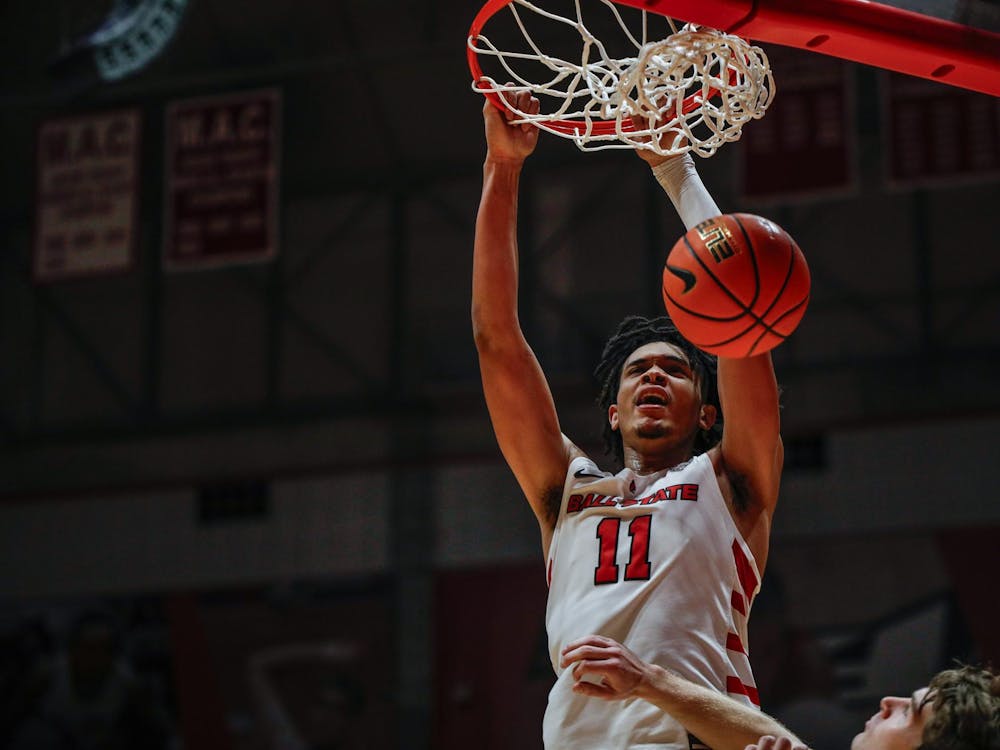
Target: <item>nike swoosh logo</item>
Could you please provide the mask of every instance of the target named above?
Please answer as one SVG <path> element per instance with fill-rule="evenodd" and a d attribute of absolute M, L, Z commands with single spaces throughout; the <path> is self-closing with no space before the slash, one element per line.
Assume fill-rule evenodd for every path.
<path fill-rule="evenodd" d="M 574 474 L 575 479 L 576 478 L 591 477 L 595 478 L 604 479 L 606 476 L 592 473 L 585 470 L 577 470 Z"/>
<path fill-rule="evenodd" d="M 665 268 L 677 277 L 684 283 L 685 287 L 682 293 L 687 293 L 696 285 L 696 277 L 694 273 L 686 269 L 673 266 L 667 263 Z"/>

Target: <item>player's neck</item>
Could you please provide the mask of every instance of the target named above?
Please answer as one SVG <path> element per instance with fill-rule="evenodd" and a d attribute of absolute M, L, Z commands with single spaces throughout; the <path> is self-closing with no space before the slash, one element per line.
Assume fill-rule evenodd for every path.
<path fill-rule="evenodd" d="M 637 474 L 644 475 L 653 474 L 673 467 L 690 460 L 693 454 L 692 446 L 682 445 L 661 451 L 649 452 L 642 452 L 629 446 L 624 446 L 624 466 Z"/>

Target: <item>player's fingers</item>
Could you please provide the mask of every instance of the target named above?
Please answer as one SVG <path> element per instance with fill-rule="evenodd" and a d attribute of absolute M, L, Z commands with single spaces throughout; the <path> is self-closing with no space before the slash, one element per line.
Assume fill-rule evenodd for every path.
<path fill-rule="evenodd" d="M 609 655 L 606 647 L 596 645 L 584 644 L 563 653 L 562 664 L 565 667 L 572 663 L 577 663 L 584 660 L 593 660 L 606 658 Z"/>
<path fill-rule="evenodd" d="M 649 126 L 646 119 L 640 115 L 632 114 L 630 117 L 630 121 L 633 127 L 637 131 L 647 131 Z M 636 141 L 642 143 L 648 143 L 651 139 L 649 135 L 644 134 L 633 136 Z"/>
<path fill-rule="evenodd" d="M 512 87 L 513 83 L 509 81 L 504 84 L 505 89 L 500 92 L 500 94 L 506 106 L 503 113 L 505 118 L 508 122 L 515 118 L 515 114 L 511 108 L 517 106 L 517 93 L 509 90 L 507 87 Z"/>
<path fill-rule="evenodd" d="M 525 92 L 527 96 L 522 110 L 532 115 L 537 114 L 540 108 L 540 103 L 538 99 L 530 94 L 530 92 Z M 522 130 L 526 132 L 534 129 L 534 125 L 529 122 L 522 124 Z"/>
<path fill-rule="evenodd" d="M 530 91 L 523 90 L 518 92 L 517 91 L 516 104 L 516 108 L 521 112 L 527 112 L 530 104 L 531 95 Z M 527 132 L 530 128 L 530 123 L 521 123 L 520 127 L 523 132 Z"/>
<path fill-rule="evenodd" d="M 598 682 L 615 680 L 620 682 L 623 677 L 619 661 L 613 658 L 609 659 L 595 658 L 577 662 L 573 667 L 573 678 L 578 681 L 588 679 Z"/>
<path fill-rule="evenodd" d="M 572 673 L 575 680 L 579 680 L 588 675 L 592 675 L 603 671 L 603 667 L 601 660 L 592 658 L 590 659 L 583 659 L 576 662 L 573 666 Z"/>
<path fill-rule="evenodd" d="M 490 96 L 484 96 L 483 111 L 485 116 L 493 116 L 489 113 L 496 113 L 496 116 L 499 116 L 500 112 L 497 108 L 496 104 Z M 488 78 L 482 77 L 478 82 L 481 90 L 486 91 L 493 91 L 494 89 L 492 82 Z"/>
<path fill-rule="evenodd" d="M 505 92 L 505 99 L 507 106 L 506 118 L 508 122 L 516 118 L 517 116 L 514 110 L 518 108 L 519 93 L 517 91 L 509 90 Z M 513 84 L 508 81 L 508 86 L 513 86 Z"/>
<path fill-rule="evenodd" d="M 606 700 L 612 699 L 616 697 L 616 693 L 611 689 L 605 686 L 587 682 L 577 682 L 571 687 L 575 693 L 589 697 L 595 697 L 602 698 Z"/>
<path fill-rule="evenodd" d="M 607 648 L 604 644 L 592 642 L 582 642 L 566 648 L 562 652 L 564 656 L 571 656 L 577 659 L 582 655 L 592 653 Z"/>
<path fill-rule="evenodd" d="M 572 650 L 588 645 L 600 646 L 601 647 L 610 645 L 614 643 L 611 639 L 597 635 L 587 635 L 572 641 L 564 647 L 562 653 L 566 653 Z"/>
<path fill-rule="evenodd" d="M 507 109 L 502 104 L 498 106 L 494 101 L 487 100 L 483 112 L 486 119 L 496 119 L 504 122 Z"/>

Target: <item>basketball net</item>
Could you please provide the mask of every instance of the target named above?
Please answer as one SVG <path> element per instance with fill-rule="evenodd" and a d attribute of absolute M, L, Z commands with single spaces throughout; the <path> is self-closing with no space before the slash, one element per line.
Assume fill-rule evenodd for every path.
<path fill-rule="evenodd" d="M 582 149 L 631 148 L 648 149 L 664 155 L 692 152 L 708 158 L 725 142 L 739 140 L 744 122 L 762 117 L 776 90 L 765 52 L 738 37 L 691 24 L 679 28 L 668 18 L 672 32 L 665 40 L 647 41 L 647 13 L 641 10 L 641 33 L 632 34 L 616 5 L 608 0 L 596 0 L 609 9 L 636 55 L 627 57 L 611 57 L 602 41 L 589 31 L 582 16 L 580 0 L 575 0 L 575 17 L 566 17 L 538 7 L 527 0 L 510 0 L 508 7 L 529 51 L 501 51 L 478 27 L 481 23 L 474 24 L 468 40 L 469 62 L 473 75 L 472 89 L 487 96 L 495 105 L 508 108 L 518 116 L 514 123 L 531 123 L 541 129 L 572 140 Z M 540 49 L 521 16 L 530 12 L 578 31 L 582 45 L 579 61 L 562 59 Z M 534 115 L 510 104 L 504 95 L 526 91 L 539 98 L 544 110 Z M 495 58 L 509 83 L 502 83 L 483 73 L 478 60 L 482 57 Z M 548 71 L 546 81 L 537 84 L 526 78 L 524 62 L 535 63 Z"/>

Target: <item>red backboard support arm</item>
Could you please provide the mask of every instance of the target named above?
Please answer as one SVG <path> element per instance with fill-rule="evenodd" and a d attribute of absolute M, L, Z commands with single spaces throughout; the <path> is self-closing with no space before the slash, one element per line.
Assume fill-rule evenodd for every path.
<path fill-rule="evenodd" d="M 932 80 L 1000 97 L 1000 34 L 865 0 L 676 0 L 613 0 L 618 3 L 729 32 L 750 40 L 800 48 Z"/>

